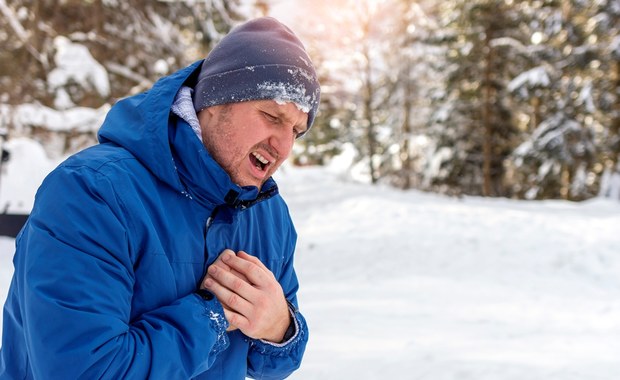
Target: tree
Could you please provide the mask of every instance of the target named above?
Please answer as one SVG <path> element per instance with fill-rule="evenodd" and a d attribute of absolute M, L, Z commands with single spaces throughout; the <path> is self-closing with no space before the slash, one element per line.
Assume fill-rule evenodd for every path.
<path fill-rule="evenodd" d="M 442 33 L 438 30 L 437 17 L 438 4 L 433 1 L 421 1 L 401 0 L 391 7 L 398 9 L 395 13 L 395 22 L 397 26 L 387 40 L 390 46 L 386 60 L 388 66 L 392 69 L 390 75 L 395 78 L 387 105 L 389 112 L 387 121 L 393 128 L 392 138 L 386 151 L 393 156 L 384 160 L 385 163 L 393 163 L 384 170 L 390 175 L 390 182 L 403 189 L 422 186 L 423 173 L 426 126 L 430 114 L 429 99 L 443 81 L 441 70 L 442 65 L 445 61 L 444 57 L 445 49 L 437 47 L 436 40 Z"/>
<path fill-rule="evenodd" d="M 353 117 L 350 107 L 347 108 L 348 96 L 343 90 L 344 86 L 337 83 L 337 79 L 330 76 L 323 63 L 325 58 L 317 51 L 310 51 L 310 55 L 317 70 L 322 89 L 319 111 L 316 116 L 311 131 L 296 142 L 293 153 L 294 162 L 298 165 L 326 165 L 331 158 L 341 153 L 341 145 L 347 140 L 345 136 L 346 130 L 344 126 L 348 124 Z"/>
<path fill-rule="evenodd" d="M 592 87 L 598 90 L 593 93 L 597 107 L 597 120 L 600 120 L 601 131 L 598 135 L 598 141 L 597 145 L 601 145 L 598 174 L 600 179 L 600 194 L 620 199 L 620 6 L 616 0 L 598 1 L 598 7 L 589 20 L 587 31 L 597 38 L 591 42 L 596 52 L 596 60 L 589 65 L 594 71 Z"/>
<path fill-rule="evenodd" d="M 608 35 L 617 35 L 616 19 L 604 13 L 605 7 L 612 8 L 605 2 L 564 1 L 530 2 L 522 17 L 524 27 L 532 37 L 532 45 L 528 47 L 530 69 L 513 80 L 510 85 L 518 106 L 527 116 L 522 119 L 528 120 L 523 144 L 516 150 L 511 163 L 516 165 L 513 187 L 517 195 L 532 198 L 543 198 L 586 199 L 596 194 L 602 169 L 601 151 L 611 151 L 605 148 L 613 122 L 614 84 L 607 75 L 618 61 L 611 58 Z M 613 167 L 613 161 L 609 160 L 607 167 Z"/>
<path fill-rule="evenodd" d="M 345 141 L 353 145 L 357 153 L 355 165 L 363 164 L 365 174 L 373 184 L 379 181 L 385 173 L 382 169 L 386 151 L 386 143 L 391 127 L 385 123 L 389 112 L 385 106 L 393 88 L 384 59 L 386 51 L 392 47 L 385 43 L 385 31 L 392 22 L 390 3 L 370 0 L 359 1 L 347 0 L 335 7 L 333 2 L 317 1 L 312 3 L 313 14 L 300 18 L 297 25 L 311 52 L 321 73 L 322 95 L 322 107 L 314 129 L 308 138 L 321 133 L 325 136 L 338 136 L 338 143 Z M 322 146 L 320 152 L 326 152 L 327 146 Z"/>
<path fill-rule="evenodd" d="M 242 1 L 219 1 L 215 0 L 199 2 L 130 0 L 126 1 L 36 0 L 0 0 L 0 95 L 3 105 L 0 111 L 0 121 L 9 127 L 9 138 L 13 135 L 27 135 L 45 143 L 49 154 L 62 155 L 94 143 L 101 116 L 113 102 L 120 98 L 145 90 L 157 79 L 205 55 L 212 45 L 236 23 L 243 20 Z M 24 107 L 49 115 L 54 119 L 67 119 L 71 113 L 90 111 L 95 115 L 81 123 L 50 126 L 50 119 L 34 118 L 25 111 Z M 48 140 L 63 134 L 63 144 L 51 144 Z M 79 138 L 79 144 L 72 143 Z"/>
<path fill-rule="evenodd" d="M 445 4 L 442 22 L 449 34 L 444 40 L 449 48 L 448 59 L 451 64 L 445 94 L 435 102 L 435 113 L 430 131 L 437 142 L 436 149 L 437 155 L 443 156 L 441 175 L 434 178 L 432 182 L 436 189 L 444 187 L 460 189 L 463 193 L 490 196 L 507 195 L 504 185 L 504 160 L 512 152 L 516 131 L 512 112 L 508 106 L 506 86 L 508 80 L 518 69 L 518 57 L 510 43 L 525 38 L 519 31 L 517 15 L 513 3 L 499 0 L 486 0 L 464 1 L 459 0 Z"/>

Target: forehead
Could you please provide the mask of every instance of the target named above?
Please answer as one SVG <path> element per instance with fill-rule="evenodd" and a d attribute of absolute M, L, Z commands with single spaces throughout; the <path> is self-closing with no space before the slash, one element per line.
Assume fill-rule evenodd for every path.
<path fill-rule="evenodd" d="M 261 110 L 273 112 L 277 114 L 276 116 L 288 119 L 296 119 L 291 121 L 295 121 L 306 123 L 308 117 L 308 113 L 300 109 L 295 103 L 291 102 L 283 102 L 271 100 L 257 100 L 253 101 L 249 101 L 255 104 L 255 106 Z"/>

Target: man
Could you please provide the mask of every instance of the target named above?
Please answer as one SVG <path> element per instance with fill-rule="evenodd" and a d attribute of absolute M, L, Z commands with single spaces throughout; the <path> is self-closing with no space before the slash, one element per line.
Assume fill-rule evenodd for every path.
<path fill-rule="evenodd" d="M 296 235 L 286 206 L 271 176 L 290 153 L 294 140 L 308 131 L 317 111 L 320 90 L 316 74 L 300 41 L 289 29 L 270 17 L 250 21 L 231 31 L 205 59 L 157 82 L 148 92 L 122 100 L 112 108 L 99 132 L 99 144 L 72 156 L 49 175 L 39 189 L 31 216 L 16 240 L 15 271 L 4 310 L 0 379 L 19 378 L 204 379 L 283 378 L 299 367 L 309 334 L 304 319 L 297 309 L 296 293 L 298 286 L 293 264 Z"/>

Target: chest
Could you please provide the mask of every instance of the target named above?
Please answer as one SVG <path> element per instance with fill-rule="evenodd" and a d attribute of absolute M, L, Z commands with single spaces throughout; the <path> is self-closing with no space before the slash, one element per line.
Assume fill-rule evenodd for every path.
<path fill-rule="evenodd" d="M 180 202 L 155 212 L 145 214 L 149 216 L 141 220 L 139 245 L 134 266 L 134 289 L 132 303 L 132 319 L 148 310 L 167 305 L 180 298 L 194 291 L 202 280 L 207 268 L 219 255 L 225 249 L 231 249 L 236 252 L 242 250 L 259 258 L 274 274 L 278 278 L 283 270 L 285 259 L 291 250 L 292 243 L 285 229 L 275 227 L 282 225 L 277 216 L 261 207 L 256 210 L 237 211 L 227 208 L 199 209 L 195 207 L 188 207 L 186 202 Z"/>

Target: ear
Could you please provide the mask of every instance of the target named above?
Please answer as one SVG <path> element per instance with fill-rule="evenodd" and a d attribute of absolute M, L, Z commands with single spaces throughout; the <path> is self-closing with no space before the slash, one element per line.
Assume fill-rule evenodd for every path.
<path fill-rule="evenodd" d="M 200 126 L 204 129 L 205 126 L 209 124 L 210 120 L 212 120 L 215 113 L 215 112 L 214 108 L 217 106 L 211 106 L 213 107 L 208 107 L 199 111 L 197 114 Z"/>

